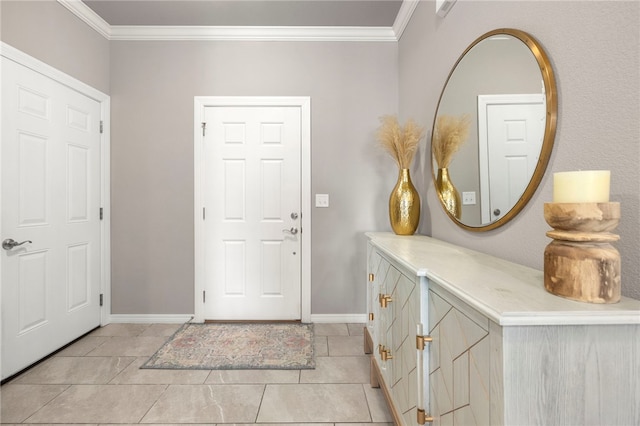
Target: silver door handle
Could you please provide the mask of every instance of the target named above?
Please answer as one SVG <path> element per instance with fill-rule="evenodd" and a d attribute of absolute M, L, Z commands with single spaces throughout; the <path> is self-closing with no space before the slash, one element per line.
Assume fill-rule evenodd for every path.
<path fill-rule="evenodd" d="M 296 235 L 298 233 L 298 229 L 294 227 L 289 228 L 291 229 L 283 229 L 283 232 L 286 232 L 291 234 L 292 235 Z"/>
<path fill-rule="evenodd" d="M 6 250 L 10 250 L 14 248 L 15 247 L 22 245 L 26 243 L 32 243 L 32 241 L 30 240 L 26 240 L 22 242 L 19 243 L 10 238 L 9 239 L 5 239 L 2 243 L 2 248 Z"/>

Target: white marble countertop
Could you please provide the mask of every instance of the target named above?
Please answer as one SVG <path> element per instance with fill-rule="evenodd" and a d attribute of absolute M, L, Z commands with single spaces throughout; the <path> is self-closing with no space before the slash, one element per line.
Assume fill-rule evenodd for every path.
<path fill-rule="evenodd" d="M 503 326 L 526 325 L 581 325 L 604 324 L 640 324 L 640 301 L 624 297 L 617 304 L 593 304 L 574 301 L 551 294 L 544 289 L 543 272 L 422 235 L 398 236 L 392 233 L 370 232 L 366 236 L 392 259 L 419 276 L 424 276 L 438 284 L 493 321 Z"/>

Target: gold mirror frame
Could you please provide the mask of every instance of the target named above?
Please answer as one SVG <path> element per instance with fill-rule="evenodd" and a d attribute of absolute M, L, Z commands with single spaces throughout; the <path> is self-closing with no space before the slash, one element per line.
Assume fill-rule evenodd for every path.
<path fill-rule="evenodd" d="M 457 67 L 469 51 L 481 42 L 496 35 L 509 35 L 518 39 L 526 45 L 534 56 L 540 70 L 544 85 L 546 108 L 546 118 L 544 134 L 540 155 L 532 176 L 522 195 L 512 208 L 503 216 L 495 221 L 483 226 L 468 226 L 458 219 L 448 210 L 436 183 L 436 192 L 445 213 L 459 226 L 472 232 L 483 232 L 495 229 L 505 224 L 515 217 L 524 207 L 534 194 L 546 170 L 554 143 L 557 121 L 557 92 L 554 74 L 549 58 L 538 42 L 531 36 L 524 31 L 507 28 L 503 28 L 488 32 L 477 38 L 460 56 L 452 68 L 443 87 L 436 110 L 432 130 L 432 140 L 439 109 L 448 84 Z M 433 148 L 431 153 L 432 177 L 434 185 L 436 181 L 433 153 Z"/>

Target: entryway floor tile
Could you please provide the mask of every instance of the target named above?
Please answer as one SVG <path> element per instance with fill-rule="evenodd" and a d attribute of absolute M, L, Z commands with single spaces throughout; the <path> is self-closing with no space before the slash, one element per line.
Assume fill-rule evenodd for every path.
<path fill-rule="evenodd" d="M 109 422 L 122 423 L 138 423 L 155 402 L 166 389 L 166 385 L 122 385 L 118 386 L 106 385 L 73 385 L 33 415 L 26 420 L 26 422 L 39 423 L 105 423 Z"/>
<path fill-rule="evenodd" d="M 323 323 L 315 323 L 314 326 L 314 334 L 317 336 L 343 335 L 349 335 L 349 332 L 347 324 Z"/>
<path fill-rule="evenodd" d="M 97 329 L 90 333 L 90 336 L 106 336 L 110 337 L 119 336 L 123 337 L 128 336 L 139 336 L 146 330 L 150 327 L 150 324 L 142 324 L 120 323 L 113 323 Z"/>
<path fill-rule="evenodd" d="M 358 383 L 369 383 L 370 379 L 370 360 L 368 356 L 351 356 L 349 357 L 320 357 L 316 359 L 316 368 L 312 370 L 302 370 L 300 376 L 300 383 L 349 383 L 353 384 Z"/>
<path fill-rule="evenodd" d="M 264 385 L 171 385 L 144 417 L 140 423 L 208 423 L 253 422 L 256 418 L 264 389 Z"/>
<path fill-rule="evenodd" d="M 106 384 L 135 360 L 135 357 L 52 357 L 27 372 L 14 381 L 14 383 L 27 384 Z"/>
<path fill-rule="evenodd" d="M 300 375 L 300 370 L 211 370 L 205 382 L 207 384 L 268 384 L 299 383 Z"/>
<path fill-rule="evenodd" d="M 371 419 L 362 385 L 356 384 L 302 384 L 298 385 L 267 385 L 256 423 L 273 422 L 293 423 L 322 422 L 370 422 Z"/>
<path fill-rule="evenodd" d="M 152 356 L 166 341 L 167 337 L 151 336 L 118 336 L 112 337 L 100 346 L 87 354 L 88 357 L 97 356 Z"/>
<path fill-rule="evenodd" d="M 108 384 L 199 384 L 203 384 L 209 375 L 210 370 L 188 370 L 166 369 L 144 369 L 140 368 L 150 357 L 138 357 L 131 364 L 111 380 Z"/>
<path fill-rule="evenodd" d="M 65 385 L 23 385 L 14 383 L 2 386 L 0 398 L 0 423 L 20 423 L 26 419 L 69 387 Z"/>
<path fill-rule="evenodd" d="M 363 336 L 328 336 L 328 350 L 330 356 L 359 356 L 363 354 Z"/>

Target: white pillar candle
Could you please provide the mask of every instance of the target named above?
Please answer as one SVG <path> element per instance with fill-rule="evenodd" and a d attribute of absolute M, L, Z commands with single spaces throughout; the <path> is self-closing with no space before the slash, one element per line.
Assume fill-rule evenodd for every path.
<path fill-rule="evenodd" d="M 589 203 L 608 202 L 610 189 L 610 171 L 602 170 L 593 170 L 589 171 L 578 171 L 554 173 L 553 202 L 560 203 Z"/>

